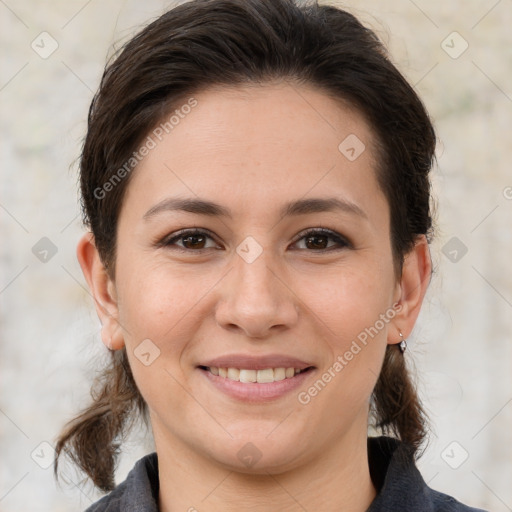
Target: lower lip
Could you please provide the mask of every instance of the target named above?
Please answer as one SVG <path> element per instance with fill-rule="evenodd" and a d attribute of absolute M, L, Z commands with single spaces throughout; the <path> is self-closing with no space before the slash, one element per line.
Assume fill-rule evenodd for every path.
<path fill-rule="evenodd" d="M 228 395 L 239 400 L 255 402 L 263 402 L 277 399 L 298 388 L 314 373 L 314 368 L 305 372 L 297 374 L 293 377 L 282 380 L 269 383 L 244 383 L 227 378 L 213 375 L 210 371 L 198 369 L 218 389 Z"/>

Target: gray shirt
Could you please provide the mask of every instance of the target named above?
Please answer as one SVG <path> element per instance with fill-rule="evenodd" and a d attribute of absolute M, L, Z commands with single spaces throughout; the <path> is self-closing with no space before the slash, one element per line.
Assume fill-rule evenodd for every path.
<path fill-rule="evenodd" d="M 481 509 L 471 508 L 461 503 L 452 497 L 429 488 L 415 465 L 412 451 L 407 445 L 389 437 L 381 436 L 368 438 L 368 457 L 371 478 L 378 494 L 366 512 L 486 512 Z M 126 479 L 107 495 L 88 508 L 85 512 L 158 512 L 158 497 L 159 487 L 157 454 L 154 452 L 138 460 Z"/>

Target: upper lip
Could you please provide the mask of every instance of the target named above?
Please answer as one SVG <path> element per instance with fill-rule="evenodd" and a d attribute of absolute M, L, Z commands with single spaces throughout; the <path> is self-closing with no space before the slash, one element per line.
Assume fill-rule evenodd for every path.
<path fill-rule="evenodd" d="M 202 363 L 198 366 L 226 368 L 248 369 L 261 370 L 271 368 L 288 368 L 305 369 L 312 366 L 312 364 L 287 355 L 273 354 L 254 356 L 246 354 L 231 354 L 220 356 Z"/>

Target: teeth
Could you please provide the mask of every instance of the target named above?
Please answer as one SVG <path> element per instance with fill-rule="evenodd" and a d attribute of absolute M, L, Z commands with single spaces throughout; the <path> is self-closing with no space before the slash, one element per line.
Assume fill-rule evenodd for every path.
<path fill-rule="evenodd" d="M 240 370 L 239 370 L 235 368 L 227 368 L 227 378 L 237 381 L 241 380 Z"/>
<path fill-rule="evenodd" d="M 214 367 L 209 367 L 208 370 L 214 375 L 246 383 L 269 383 L 283 380 L 286 378 L 291 378 L 302 371 L 300 369 L 292 368 L 286 368 L 282 367 L 278 368 L 271 368 L 259 370 L 230 368 Z"/>
<path fill-rule="evenodd" d="M 256 382 L 257 380 L 257 373 L 259 373 L 255 370 L 251 370 L 241 369 L 240 371 L 239 369 L 240 382 Z M 228 372 L 228 378 L 229 376 L 229 370 Z"/>
<path fill-rule="evenodd" d="M 262 370 L 258 370 L 257 373 L 257 382 L 260 383 L 267 383 L 274 382 L 274 370 L 272 369 L 264 369 Z"/>
<path fill-rule="evenodd" d="M 286 377 L 286 372 L 285 368 L 278 368 L 274 369 L 274 380 L 277 381 L 284 380 Z"/>

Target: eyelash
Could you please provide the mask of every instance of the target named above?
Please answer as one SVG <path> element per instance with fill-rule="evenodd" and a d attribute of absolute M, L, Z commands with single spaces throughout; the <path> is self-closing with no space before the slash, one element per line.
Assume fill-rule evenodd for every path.
<path fill-rule="evenodd" d="M 294 244 L 310 236 L 327 236 L 336 242 L 340 247 L 336 248 L 330 247 L 331 248 L 310 250 L 309 252 L 317 253 L 320 252 L 328 252 L 340 250 L 348 248 L 352 248 L 352 244 L 347 239 L 335 232 L 329 229 L 320 227 L 308 230 L 299 234 L 298 238 L 292 243 Z M 179 232 L 171 237 L 165 237 L 157 246 L 169 248 L 183 252 L 195 252 L 199 253 L 210 249 L 212 248 L 204 248 L 195 250 L 181 247 L 174 245 L 175 242 L 188 236 L 194 236 L 205 235 L 209 238 L 214 239 L 207 230 L 201 229 L 187 229 Z M 303 251 L 308 249 L 299 249 Z"/>

